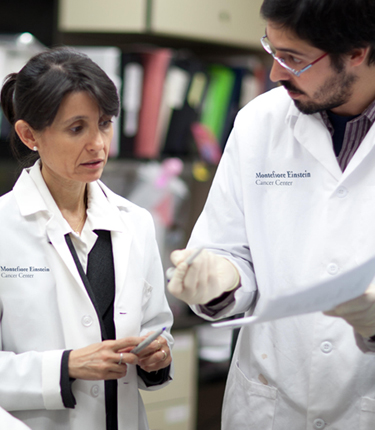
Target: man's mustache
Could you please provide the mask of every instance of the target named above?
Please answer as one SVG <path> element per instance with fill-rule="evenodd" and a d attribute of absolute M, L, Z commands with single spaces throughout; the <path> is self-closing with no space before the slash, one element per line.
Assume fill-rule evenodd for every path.
<path fill-rule="evenodd" d="M 285 88 L 290 91 L 301 94 L 304 94 L 304 92 L 303 92 L 297 88 L 292 85 L 289 81 L 280 81 L 280 84 Z"/>

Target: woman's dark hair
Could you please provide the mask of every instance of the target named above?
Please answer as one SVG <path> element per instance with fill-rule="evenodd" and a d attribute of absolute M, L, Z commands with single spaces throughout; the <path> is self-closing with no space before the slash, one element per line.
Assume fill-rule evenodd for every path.
<path fill-rule="evenodd" d="M 103 113 L 110 116 L 117 116 L 119 112 L 119 99 L 115 85 L 101 68 L 88 57 L 72 48 L 65 47 L 52 49 L 38 54 L 31 58 L 19 72 L 10 74 L 6 77 L 1 92 L 1 105 L 4 115 L 12 126 L 11 146 L 14 156 L 25 166 L 30 165 L 38 158 L 38 154 L 28 150 L 25 158 L 25 146 L 18 137 L 14 129 L 15 122 L 21 119 L 28 123 L 34 130 L 41 131 L 52 124 L 64 97 L 70 93 L 84 91 L 90 94 L 97 103 Z"/>
<path fill-rule="evenodd" d="M 323 51 L 328 52 L 334 64 L 339 65 L 343 55 L 356 48 L 370 46 L 369 65 L 375 63 L 375 0 L 264 0 L 261 9 L 261 13 L 264 18 L 290 30 L 294 32 L 297 36 Z"/>

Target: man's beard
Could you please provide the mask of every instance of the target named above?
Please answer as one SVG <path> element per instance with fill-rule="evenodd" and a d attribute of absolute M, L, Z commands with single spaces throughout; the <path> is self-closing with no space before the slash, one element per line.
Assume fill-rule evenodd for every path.
<path fill-rule="evenodd" d="M 329 78 L 313 95 L 310 101 L 293 100 L 297 108 L 304 114 L 313 114 L 319 112 L 333 109 L 347 103 L 352 95 L 354 82 L 358 79 L 356 76 L 342 72 Z M 287 90 L 301 94 L 307 94 L 295 87 L 288 81 L 279 81 Z"/>

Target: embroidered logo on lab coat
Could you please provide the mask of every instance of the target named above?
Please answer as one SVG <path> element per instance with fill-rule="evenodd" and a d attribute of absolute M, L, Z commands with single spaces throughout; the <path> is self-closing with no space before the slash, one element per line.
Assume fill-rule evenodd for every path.
<path fill-rule="evenodd" d="M 255 173 L 255 185 L 278 186 L 292 186 L 295 180 L 302 179 L 311 178 L 311 173 L 306 170 L 303 172 L 295 172 L 292 170 L 287 170 L 284 172 L 278 172 L 274 171 L 265 173 L 259 172 Z"/>
<path fill-rule="evenodd" d="M 40 273 L 48 272 L 51 270 L 47 267 L 24 266 L 12 266 L 0 265 L 0 274 L 1 278 L 34 278 L 34 276 Z"/>

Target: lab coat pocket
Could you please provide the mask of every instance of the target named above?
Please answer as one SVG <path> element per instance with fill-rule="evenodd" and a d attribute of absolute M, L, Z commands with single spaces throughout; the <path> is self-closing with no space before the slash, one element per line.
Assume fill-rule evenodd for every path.
<path fill-rule="evenodd" d="M 142 300 L 142 308 L 148 302 L 151 296 L 153 288 L 145 279 L 144 282 Z"/>
<path fill-rule="evenodd" d="M 373 399 L 366 397 L 362 397 L 361 400 L 360 423 L 360 430 L 373 430 L 375 426 L 375 399 Z"/>
<path fill-rule="evenodd" d="M 255 430 L 264 429 L 271 430 L 273 426 L 277 395 L 277 388 L 249 380 L 241 370 L 238 361 L 232 369 L 230 377 L 227 384 L 225 395 L 223 413 L 223 429 L 230 430 L 237 428 L 245 428 L 249 430 Z"/>

